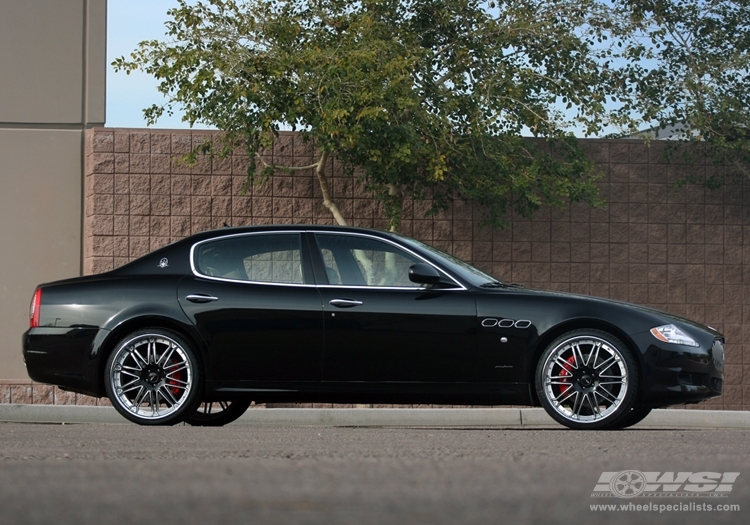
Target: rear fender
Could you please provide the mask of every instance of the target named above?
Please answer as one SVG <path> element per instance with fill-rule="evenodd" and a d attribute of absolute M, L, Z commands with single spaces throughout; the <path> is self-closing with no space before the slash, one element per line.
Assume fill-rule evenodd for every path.
<path fill-rule="evenodd" d="M 210 361 L 207 356 L 208 348 L 202 337 L 181 309 L 155 305 L 139 305 L 120 312 L 108 322 L 105 328 L 98 333 L 91 350 L 93 359 L 98 362 L 98 376 L 100 385 L 103 393 L 104 370 L 109 356 L 119 342 L 129 334 L 137 330 L 150 327 L 157 327 L 174 331 L 183 337 L 193 346 L 201 361 L 207 379 L 213 376 L 207 365 Z"/>

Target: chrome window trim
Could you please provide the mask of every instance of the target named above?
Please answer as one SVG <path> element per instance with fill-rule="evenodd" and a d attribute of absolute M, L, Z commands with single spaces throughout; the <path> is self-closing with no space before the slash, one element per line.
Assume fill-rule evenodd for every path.
<path fill-rule="evenodd" d="M 196 277 L 222 282 L 271 286 L 302 287 L 311 288 L 315 288 L 316 284 L 300 283 L 285 283 L 262 281 L 255 281 L 231 279 L 220 277 L 206 275 L 199 272 L 195 265 L 195 252 L 196 248 L 205 243 L 228 239 L 236 237 L 244 237 L 258 235 L 271 235 L 296 234 L 299 236 L 306 231 L 303 230 L 285 230 L 281 231 L 269 231 L 249 232 L 230 234 L 225 235 L 202 240 L 193 244 L 190 251 L 190 266 L 193 273 Z M 300 262 L 303 258 L 301 237 L 299 237 L 300 243 Z"/>
<path fill-rule="evenodd" d="M 445 275 L 455 283 L 458 287 L 444 288 L 438 288 L 442 291 L 459 290 L 468 290 L 451 273 L 446 271 L 438 266 L 427 260 L 419 254 L 389 239 L 369 234 L 356 232 L 327 231 L 313 230 L 306 230 L 307 233 L 327 235 L 344 235 L 369 238 L 390 244 L 402 251 L 406 252 Z M 342 288 L 357 289 L 382 290 L 386 289 L 397 290 L 429 290 L 425 287 L 384 287 L 361 285 L 324 285 L 318 284 L 318 288 Z M 319 247 L 316 239 L 316 248 L 320 251 Z"/>
<path fill-rule="evenodd" d="M 196 276 L 202 279 L 240 284 L 247 284 L 271 286 L 301 287 L 314 288 L 316 285 L 312 284 L 302 283 L 298 284 L 292 283 L 267 282 L 261 281 L 235 280 L 205 275 L 197 273 Z"/>
<path fill-rule="evenodd" d="M 464 288 L 459 288 L 455 287 L 449 288 L 437 288 L 415 287 L 397 287 L 350 285 L 317 285 L 318 288 L 333 289 L 346 289 L 369 290 L 388 290 L 411 291 L 426 291 L 431 290 L 450 291 L 460 291 L 467 290 Z"/>
<path fill-rule="evenodd" d="M 468 289 L 463 285 L 449 272 L 427 260 L 416 252 L 389 239 L 366 233 L 330 230 L 303 230 L 264 231 L 236 233 L 215 237 L 196 242 L 192 245 L 190 251 L 190 268 L 195 277 L 222 282 L 274 286 L 344 289 L 382 290 L 401 290 L 422 291 L 431 290 L 426 287 L 387 287 L 352 285 L 313 284 L 303 283 L 286 283 L 259 281 L 238 280 L 206 275 L 199 272 L 195 265 L 195 249 L 204 244 L 210 242 L 238 237 L 242 237 L 258 235 L 272 235 L 295 234 L 300 235 L 304 233 L 330 235 L 344 235 L 369 238 L 389 244 L 409 254 L 439 271 L 455 283 L 456 287 L 440 288 L 441 291 L 464 291 Z M 300 239 L 300 249 L 301 261 L 303 257 L 301 236 Z"/>

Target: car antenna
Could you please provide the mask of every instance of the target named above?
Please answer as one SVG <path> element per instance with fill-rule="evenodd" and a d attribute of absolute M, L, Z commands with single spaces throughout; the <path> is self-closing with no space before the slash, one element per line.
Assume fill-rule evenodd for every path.
<path fill-rule="evenodd" d="M 223 223 L 223 227 L 226 228 L 231 226 L 228 224 L 226 224 L 228 223 L 224 221 Z"/>

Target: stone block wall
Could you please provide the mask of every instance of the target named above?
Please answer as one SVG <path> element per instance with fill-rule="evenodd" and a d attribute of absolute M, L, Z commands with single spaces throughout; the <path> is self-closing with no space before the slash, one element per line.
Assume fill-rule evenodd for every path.
<path fill-rule="evenodd" d="M 44 404 L 67 405 L 106 406 L 112 406 L 107 398 L 95 398 L 88 396 L 64 391 L 54 386 L 34 382 L 30 380 L 0 380 L 0 404 Z"/>
<path fill-rule="evenodd" d="M 690 164 L 668 163 L 664 154 L 665 143 L 622 140 L 591 140 L 584 142 L 591 159 L 601 166 L 605 174 L 599 185 L 608 206 L 596 209 L 578 203 L 561 209 L 541 209 L 531 221 L 511 216 L 509 228 L 493 230 L 480 226 L 478 209 L 459 201 L 436 217 L 424 218 L 429 202 L 406 202 L 401 232 L 432 244 L 504 280 L 534 287 L 600 296 L 651 306 L 711 325 L 727 336 L 725 395 L 692 408 L 750 410 L 750 343 L 744 345 L 744 335 L 750 330 L 750 184 L 727 185 L 715 191 L 692 185 L 676 190 L 673 184 L 688 174 L 701 176 L 717 169 L 704 160 Z M 192 168 L 176 160 L 197 144 L 212 137 L 212 132 L 98 128 L 88 131 L 86 154 L 84 261 L 85 274 L 108 271 L 150 251 L 198 231 L 229 225 L 285 223 L 333 223 L 330 213 L 323 205 L 317 181 L 311 171 L 275 176 L 266 184 L 242 193 L 249 158 L 240 151 L 225 159 L 201 158 Z M 351 225 L 380 228 L 386 226 L 382 211 L 353 179 L 344 177 L 334 160 L 329 165 L 334 198 Z M 311 149 L 293 134 L 283 134 L 269 156 L 288 165 L 307 165 L 314 161 Z"/>

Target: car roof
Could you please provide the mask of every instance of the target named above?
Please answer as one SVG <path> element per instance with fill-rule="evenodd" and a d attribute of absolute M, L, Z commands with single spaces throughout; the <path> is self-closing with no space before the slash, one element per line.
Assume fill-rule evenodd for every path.
<path fill-rule="evenodd" d="M 394 238 L 393 234 L 380 230 L 356 227 L 327 225 L 291 224 L 280 224 L 278 225 L 263 225 L 232 227 L 227 227 L 200 232 L 184 238 L 140 257 L 108 273 L 116 275 L 152 274 L 161 260 L 166 260 L 167 266 L 160 270 L 159 274 L 181 274 L 190 273 L 189 260 L 185 255 L 194 244 L 203 241 L 233 235 L 238 235 L 248 233 L 298 231 L 325 232 L 344 232 L 374 235 L 383 238 Z"/>
<path fill-rule="evenodd" d="M 329 225 L 299 224 L 275 224 L 271 225 L 261 225 L 230 227 L 209 230 L 194 234 L 179 241 L 192 243 L 211 238 L 229 235 L 258 232 L 277 232 L 306 230 L 304 231 L 343 232 L 370 234 L 386 237 L 393 236 L 388 232 L 377 229 L 347 226 Z"/>

